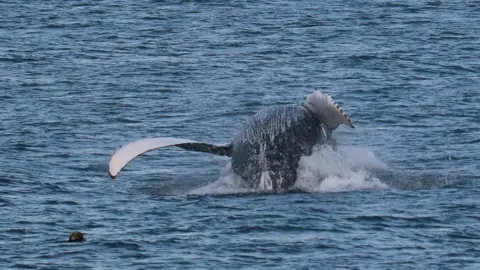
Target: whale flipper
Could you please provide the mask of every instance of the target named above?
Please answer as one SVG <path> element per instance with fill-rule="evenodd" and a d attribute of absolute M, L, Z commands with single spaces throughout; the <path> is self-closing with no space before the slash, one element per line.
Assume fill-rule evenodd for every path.
<path fill-rule="evenodd" d="M 109 164 L 109 176 L 113 179 L 117 176 L 123 167 L 124 167 L 132 160 L 136 157 L 146 152 L 153 150 L 170 146 L 174 146 L 182 148 L 186 150 L 201 152 L 211 153 L 223 156 L 231 156 L 231 145 L 216 145 L 185 139 L 163 137 L 158 138 L 152 138 L 142 139 L 128 144 L 117 150 L 111 158 Z"/>

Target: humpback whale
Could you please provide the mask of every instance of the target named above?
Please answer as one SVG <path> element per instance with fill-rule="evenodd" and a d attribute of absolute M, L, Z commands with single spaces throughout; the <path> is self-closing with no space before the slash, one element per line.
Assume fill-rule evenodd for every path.
<path fill-rule="evenodd" d="M 123 167 L 136 157 L 148 151 L 165 147 L 173 146 L 188 150 L 209 153 L 231 157 L 233 171 L 243 179 L 249 187 L 261 190 L 279 192 L 287 190 L 294 185 L 297 178 L 298 164 L 302 156 L 310 155 L 314 145 L 329 143 L 332 133 L 341 123 L 354 129 L 354 124 L 344 111 L 330 96 L 315 89 L 301 104 L 283 105 L 264 109 L 255 114 L 240 132 L 236 135 L 231 143 L 223 145 L 217 145 L 185 139 L 163 137 L 142 139 L 128 144 L 122 147 L 114 153 L 109 162 L 109 175 L 113 179 L 117 176 Z"/>

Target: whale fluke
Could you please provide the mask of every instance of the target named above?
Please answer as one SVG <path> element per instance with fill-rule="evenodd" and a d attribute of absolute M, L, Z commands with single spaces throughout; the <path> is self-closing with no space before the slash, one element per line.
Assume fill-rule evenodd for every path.
<path fill-rule="evenodd" d="M 163 137 L 158 138 L 152 138 L 142 139 L 128 144 L 122 147 L 114 153 L 110 160 L 108 174 L 113 179 L 117 176 L 123 167 L 124 167 L 132 160 L 136 157 L 146 152 L 157 149 L 172 146 L 180 147 L 186 150 L 201 152 L 211 153 L 223 156 L 231 156 L 231 145 L 216 145 L 185 139 Z"/>

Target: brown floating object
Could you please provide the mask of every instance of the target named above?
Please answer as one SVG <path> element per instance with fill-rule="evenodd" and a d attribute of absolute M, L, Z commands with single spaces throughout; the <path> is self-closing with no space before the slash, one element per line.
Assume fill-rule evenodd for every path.
<path fill-rule="evenodd" d="M 70 242 L 81 242 L 85 241 L 85 239 L 83 235 L 83 233 L 79 232 L 73 232 L 70 234 L 69 241 Z"/>

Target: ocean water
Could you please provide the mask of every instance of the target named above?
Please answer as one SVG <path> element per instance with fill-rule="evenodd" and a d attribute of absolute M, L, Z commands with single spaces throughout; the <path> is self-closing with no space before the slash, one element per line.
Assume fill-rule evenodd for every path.
<path fill-rule="evenodd" d="M 480 1 L 333 1 L 145 1 L 68 1 L 0 1 L 0 269 L 480 269 Z M 228 158 L 174 148 L 150 152 L 131 162 L 114 181 L 107 176 L 109 157 L 122 145 L 142 138 L 168 136 L 215 143 L 229 143 L 254 113 L 271 105 L 298 103 L 315 88 L 328 93 L 340 103 L 356 124 L 356 129 L 341 127 L 333 133 L 339 148 L 317 146 L 313 154 L 301 159 L 295 191 L 278 194 L 262 193 L 248 188 L 231 170 Z M 85 232 L 86 242 L 66 243 L 71 231 Z"/>

